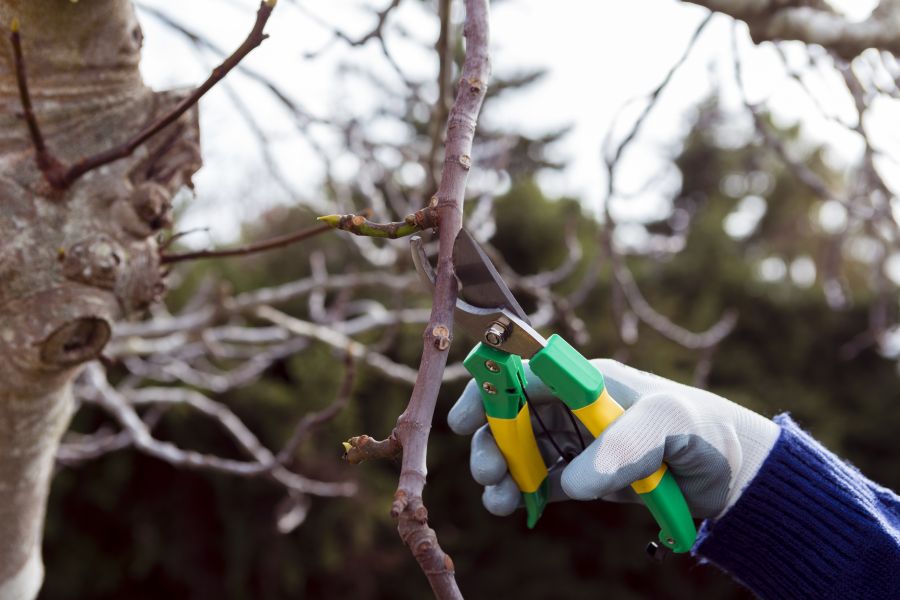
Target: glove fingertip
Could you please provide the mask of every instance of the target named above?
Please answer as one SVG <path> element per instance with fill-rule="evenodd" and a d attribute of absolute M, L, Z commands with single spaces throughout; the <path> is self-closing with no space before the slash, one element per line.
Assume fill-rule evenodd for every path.
<path fill-rule="evenodd" d="M 592 500 L 600 496 L 591 489 L 596 482 L 589 482 L 582 474 L 579 469 L 573 469 L 574 461 L 563 470 L 560 481 L 563 492 L 570 498 L 577 500 Z"/>
<path fill-rule="evenodd" d="M 472 438 L 470 458 L 470 470 L 474 480 L 481 485 L 495 485 L 501 482 L 507 473 L 507 465 L 505 460 L 488 428 L 484 426 L 475 432 Z"/>
<path fill-rule="evenodd" d="M 450 410 L 447 417 L 447 422 L 452 431 L 459 435 L 470 435 L 487 422 L 480 394 L 475 380 L 470 380 L 460 397 Z"/>
<path fill-rule="evenodd" d="M 502 482 L 496 485 L 485 487 L 482 497 L 482 502 L 486 509 L 492 514 L 496 516 L 507 516 L 513 513 L 519 505 L 521 495 L 511 477 L 507 476 Z"/>

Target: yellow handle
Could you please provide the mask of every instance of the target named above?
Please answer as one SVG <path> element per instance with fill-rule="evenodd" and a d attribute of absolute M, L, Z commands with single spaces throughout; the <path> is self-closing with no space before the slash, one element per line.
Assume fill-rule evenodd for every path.
<path fill-rule="evenodd" d="M 529 407 L 525 403 L 514 419 L 499 418 L 488 416 L 487 418 L 491 431 L 500 450 L 506 460 L 510 473 L 521 491 L 528 493 L 536 491 L 548 475 L 548 471 L 540 454 L 530 420 Z"/>
<path fill-rule="evenodd" d="M 581 408 L 572 410 L 573 414 L 584 424 L 596 439 L 611 423 L 624 413 L 624 409 L 613 399 L 605 387 L 595 401 Z M 667 469 L 667 466 L 664 462 L 658 470 L 646 478 L 633 482 L 630 486 L 639 494 L 645 494 L 655 489 L 659 484 Z"/>

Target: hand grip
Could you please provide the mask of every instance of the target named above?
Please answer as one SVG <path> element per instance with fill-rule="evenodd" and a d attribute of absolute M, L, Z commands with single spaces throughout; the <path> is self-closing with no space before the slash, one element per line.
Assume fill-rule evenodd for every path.
<path fill-rule="evenodd" d="M 538 448 L 532 428 L 528 405 L 524 393 L 525 379 L 521 358 L 479 343 L 464 361 L 464 365 L 478 384 L 489 426 L 496 442 L 507 463 L 511 476 L 522 492 L 527 514 L 527 526 L 533 528 L 540 516 L 549 498 L 548 472 Z"/>
<path fill-rule="evenodd" d="M 549 338 L 546 347 L 536 353 L 530 361 L 530 368 L 572 412 L 588 429 L 595 438 L 625 411 L 611 396 L 605 386 L 602 374 L 585 358 L 563 339 L 556 334 Z M 696 528 L 682 493 L 664 462 L 659 469 L 648 477 L 633 483 L 632 487 L 639 495 L 654 517 L 661 529 L 659 538 L 663 546 L 675 552 L 686 552 L 691 548 L 696 538 Z"/>

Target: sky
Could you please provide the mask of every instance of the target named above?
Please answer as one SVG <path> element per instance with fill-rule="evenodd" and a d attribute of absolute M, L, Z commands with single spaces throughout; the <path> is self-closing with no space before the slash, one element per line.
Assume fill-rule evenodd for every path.
<path fill-rule="evenodd" d="M 547 69 L 547 76 L 527 90 L 498 100 L 481 117 L 495 125 L 535 134 L 572 125 L 570 133 L 552 148 L 553 156 L 567 163 L 562 171 L 541 173 L 538 180 L 549 194 L 580 197 L 588 209 L 598 213 L 605 199 L 605 174 L 601 161 L 601 144 L 614 124 L 613 139 L 621 138 L 646 104 L 642 99 L 662 81 L 707 13 L 704 8 L 674 0 L 642 0 L 627 2 L 504 0 L 492 6 L 492 57 L 494 73 L 508 74 L 536 68 Z M 201 133 L 205 165 L 196 177 L 196 196 L 188 201 L 179 221 L 180 229 L 208 228 L 210 232 L 184 240 L 195 246 L 229 243 L 239 235 L 240 225 L 274 205 L 303 201 L 325 213 L 334 210 L 315 195 L 322 168 L 314 149 L 297 135 L 291 120 L 264 89 L 236 71 L 201 101 Z M 384 62 L 375 43 L 357 49 L 333 40 L 329 24 L 355 37 L 368 31 L 375 21 L 370 9 L 386 5 L 386 1 L 340 0 L 280 0 L 266 30 L 272 35 L 244 61 L 247 65 L 273 78 L 313 115 L 326 116 L 335 110 L 366 116 L 383 98 L 356 80 L 337 76 L 341 63 L 353 63 L 399 86 L 401 82 Z M 716 14 L 655 107 L 617 173 L 623 191 L 638 190 L 649 177 L 662 177 L 637 199 L 611 204 L 620 222 L 663 216 L 681 181 L 670 160 L 695 105 L 718 88 L 725 107 L 736 112 L 734 132 L 751 133 L 749 117 L 743 112 L 735 81 L 731 41 L 732 19 Z M 778 125 L 800 124 L 809 144 L 826 144 L 826 158 L 839 169 L 857 160 L 863 150 L 859 137 L 825 117 L 798 84 L 790 79 L 772 44 L 754 45 L 741 24 L 737 44 L 749 101 L 766 103 Z M 216 62 L 215 56 L 198 54 L 190 43 L 144 10 L 138 10 L 145 36 L 142 71 L 150 86 L 161 88 L 197 85 Z M 156 8 L 230 51 L 245 37 L 257 5 L 254 0 L 141 0 L 140 5 Z M 424 52 L 407 37 L 430 45 L 438 34 L 437 21 L 422 2 L 404 0 L 389 22 L 388 44 L 409 79 L 431 81 L 438 66 L 433 52 Z M 851 123 L 856 119 L 852 100 L 831 68 L 813 69 L 805 79 L 827 114 Z M 298 193 L 292 197 L 276 186 L 266 187 L 259 145 L 233 104 L 235 97 L 251 112 L 270 140 L 270 151 Z M 897 101 L 875 106 L 870 137 L 889 154 L 900 158 L 900 130 L 878 123 L 896 123 L 900 113 Z M 866 18 L 875 0 L 834 0 L 834 4 L 853 18 Z M 337 173 L 351 180 L 362 166 L 349 154 L 336 161 Z M 806 55 L 801 44 L 784 44 L 789 63 L 798 68 Z M 321 128 L 313 133 L 327 148 L 340 146 L 333 134 Z M 898 169 L 882 168 L 894 188 L 900 189 Z M 385 123 L 383 136 L 403 136 Z M 397 23 L 406 31 L 406 37 L 396 32 Z M 320 50 L 315 60 L 305 55 Z"/>

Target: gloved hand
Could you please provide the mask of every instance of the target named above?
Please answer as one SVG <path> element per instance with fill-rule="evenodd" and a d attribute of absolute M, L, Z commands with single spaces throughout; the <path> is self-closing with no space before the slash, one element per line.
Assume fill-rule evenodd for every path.
<path fill-rule="evenodd" d="M 550 465 L 551 499 L 639 501 L 629 484 L 652 474 L 665 460 L 679 484 L 693 516 L 697 518 L 718 517 L 734 504 L 744 488 L 756 474 L 781 433 L 779 426 L 762 416 L 712 393 L 684 385 L 605 359 L 591 361 L 604 376 L 609 393 L 627 410 L 596 439 L 579 423 L 577 432 L 563 404 L 553 397 L 545 385 L 526 366 L 526 393 L 556 443 L 556 448 L 538 424 L 532 424 L 545 462 Z M 470 459 L 472 477 L 485 488 L 482 499 L 487 510 L 498 516 L 510 515 L 520 504 L 521 495 L 488 428 L 478 386 L 471 380 L 447 417 L 452 431 L 462 435 L 473 434 Z"/>

